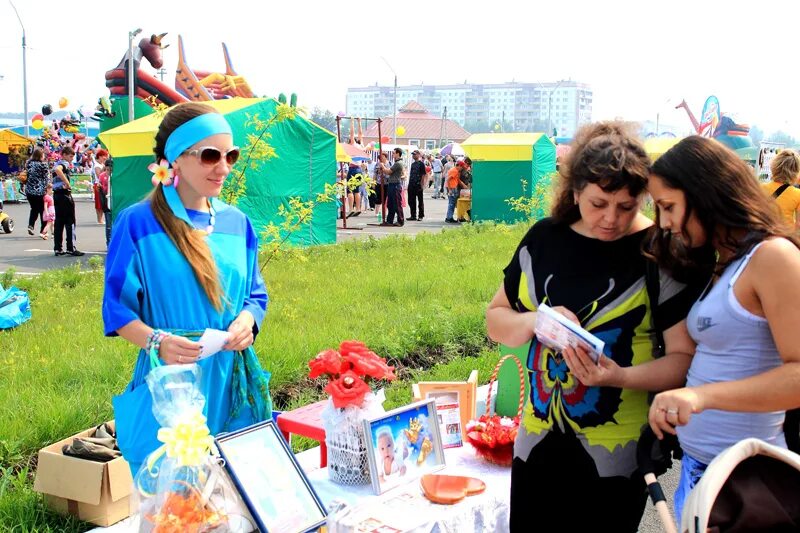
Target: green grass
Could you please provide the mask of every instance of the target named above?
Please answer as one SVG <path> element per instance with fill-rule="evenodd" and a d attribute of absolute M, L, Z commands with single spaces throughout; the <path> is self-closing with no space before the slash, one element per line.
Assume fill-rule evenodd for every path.
<path fill-rule="evenodd" d="M 411 399 L 410 382 L 421 379 L 465 379 L 472 368 L 478 368 L 485 383 L 495 360 L 485 333 L 484 310 L 502 279 L 502 270 L 527 228 L 520 226 L 473 225 L 442 233 L 352 242 L 312 249 L 270 262 L 264 272 L 271 302 L 255 348 L 265 368 L 273 372 L 271 386 L 278 408 L 292 408 L 322 398 L 318 385 L 306 379 L 308 360 L 324 348 L 337 346 L 342 339 L 360 339 L 400 368 L 401 381 L 387 388 L 387 409 L 407 402 Z M 81 524 L 46 513 L 31 486 L 31 473 L 25 467 L 39 448 L 113 417 L 111 398 L 129 382 L 137 351 L 124 340 L 103 338 L 101 311 L 103 276 L 100 269 L 81 272 L 71 267 L 34 278 L 14 279 L 14 284 L 30 293 L 34 318 L 16 329 L 0 333 L 0 475 L 0 530 L 53 531 L 81 530 Z M 13 273 L 0 277 L 7 284 Z"/>

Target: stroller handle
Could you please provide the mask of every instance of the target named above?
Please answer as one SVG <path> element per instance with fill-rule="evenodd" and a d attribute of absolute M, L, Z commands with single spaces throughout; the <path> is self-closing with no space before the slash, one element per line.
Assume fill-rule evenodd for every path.
<path fill-rule="evenodd" d="M 676 436 L 665 432 L 664 437 L 660 442 L 651 428 L 648 424 L 642 433 L 638 441 L 636 454 L 638 468 L 641 473 L 650 473 L 659 471 L 659 459 L 653 456 L 653 446 L 658 442 L 659 449 L 662 462 L 664 458 L 670 459 L 672 452 L 680 450 L 679 444 Z"/>

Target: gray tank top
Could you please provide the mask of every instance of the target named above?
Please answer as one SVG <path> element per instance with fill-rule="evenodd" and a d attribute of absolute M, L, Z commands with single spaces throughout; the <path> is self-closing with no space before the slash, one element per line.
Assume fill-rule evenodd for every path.
<path fill-rule="evenodd" d="M 688 331 L 698 347 L 688 372 L 687 386 L 696 386 L 708 383 L 732 381 L 754 376 L 780 366 L 782 362 L 766 319 L 752 314 L 741 305 L 734 295 L 733 286 L 757 249 L 763 243 L 759 243 L 747 255 L 728 266 L 712 289 L 693 305 L 687 318 Z M 706 464 L 728 447 L 745 438 L 754 437 L 784 448 L 786 444 L 783 432 L 784 411 L 761 413 L 708 410 L 692 416 L 688 425 L 676 428 L 681 446 L 689 455 Z"/>

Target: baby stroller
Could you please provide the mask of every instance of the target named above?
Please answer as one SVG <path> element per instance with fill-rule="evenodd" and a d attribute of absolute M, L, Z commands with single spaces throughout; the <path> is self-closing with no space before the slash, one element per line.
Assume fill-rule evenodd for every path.
<path fill-rule="evenodd" d="M 3 212 L 3 202 L 0 197 L 0 228 L 2 228 L 2 231 L 8 234 L 12 233 L 14 228 L 14 222 L 12 218 L 8 214 Z"/>
<path fill-rule="evenodd" d="M 687 533 L 763 531 L 778 532 L 800 531 L 800 455 L 785 449 L 774 446 L 757 439 L 750 438 L 741 441 L 723 452 L 710 463 L 705 473 L 689 495 L 684 505 L 680 532 Z M 645 474 L 645 480 L 665 530 L 669 532 L 676 531 L 673 520 L 668 509 L 660 486 L 654 474 Z M 637 459 L 642 472 L 652 472 L 654 468 L 651 458 L 655 437 L 648 427 L 639 443 Z"/>

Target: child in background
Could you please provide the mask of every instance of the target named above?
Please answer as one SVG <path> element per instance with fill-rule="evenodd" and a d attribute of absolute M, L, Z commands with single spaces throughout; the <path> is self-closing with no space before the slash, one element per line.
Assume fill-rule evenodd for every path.
<path fill-rule="evenodd" d="M 111 211 L 108 199 L 109 187 L 110 179 L 113 172 L 113 159 L 109 159 L 105 161 L 104 169 L 100 174 L 98 178 L 98 187 L 99 203 L 104 216 L 106 241 L 107 247 L 110 241 L 111 231 Z"/>
<path fill-rule="evenodd" d="M 52 230 L 55 218 L 55 210 L 54 205 L 52 184 L 48 183 L 45 189 L 45 194 L 43 197 L 43 203 L 44 207 L 43 214 L 43 218 L 45 225 L 42 229 L 40 236 L 43 240 L 47 240 L 51 231 Z"/>

